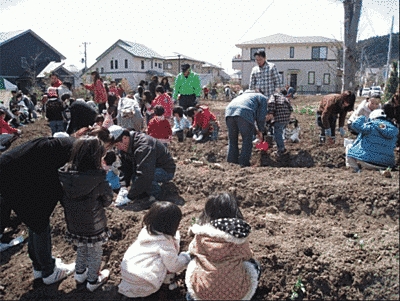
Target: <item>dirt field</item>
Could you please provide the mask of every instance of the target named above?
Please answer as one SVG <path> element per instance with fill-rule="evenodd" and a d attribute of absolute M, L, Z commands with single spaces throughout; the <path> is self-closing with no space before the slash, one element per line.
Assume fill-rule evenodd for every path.
<path fill-rule="evenodd" d="M 211 110 L 217 114 L 222 126 L 218 142 L 195 144 L 188 140 L 180 144 L 173 140 L 170 150 L 177 161 L 177 170 L 175 179 L 164 187 L 164 199 L 179 203 L 184 214 L 180 227 L 182 239 L 181 249 L 186 250 L 190 241 L 187 232 L 193 218 L 198 216 L 208 195 L 227 190 L 241 199 L 241 207 L 246 220 L 252 225 L 251 244 L 255 258 L 261 262 L 263 270 L 259 286 L 253 300 L 293 300 L 314 299 L 334 300 L 338 299 L 399 300 L 399 171 L 392 171 L 392 178 L 387 178 L 376 171 L 363 171 L 356 175 L 344 167 L 344 155 L 343 138 L 339 137 L 335 145 L 318 146 L 318 131 L 315 127 L 313 109 L 321 96 L 303 97 L 294 100 L 295 114 L 299 121 L 302 131 L 300 144 L 287 143 L 288 154 L 279 160 L 270 151 L 266 154 L 254 149 L 251 167 L 243 168 L 225 162 L 227 147 L 227 135 L 224 120 L 224 109 L 226 102 L 210 102 Z M 90 294 L 83 285 L 76 285 L 72 276 L 60 283 L 49 286 L 34 282 L 26 243 L 1 253 L 0 298 L 25 300 L 62 299 L 89 300 L 118 300 L 122 297 L 116 292 L 120 279 L 120 265 L 124 252 L 135 239 L 141 227 L 142 212 L 131 212 L 128 206 L 121 209 L 109 207 L 107 211 L 112 237 L 104 247 L 103 260 L 104 267 L 111 270 L 110 280 L 101 288 Z M 53 234 L 53 255 L 62 257 L 68 263 L 75 259 L 75 251 L 64 240 L 65 225 L 62 207 L 58 206 L 51 219 Z M 183 300 L 186 292 L 183 273 L 178 276 L 179 289 L 172 291 L 162 288 L 159 292 L 144 300 Z M 41 120 L 25 128 L 23 137 L 14 146 L 24 141 L 51 133 L 45 121 Z M 14 224 L 8 233 L 11 238 L 26 232 L 26 227 L 14 218 Z M 192 163 L 185 164 L 186 158 L 205 162 L 203 166 L 196 166 Z"/>

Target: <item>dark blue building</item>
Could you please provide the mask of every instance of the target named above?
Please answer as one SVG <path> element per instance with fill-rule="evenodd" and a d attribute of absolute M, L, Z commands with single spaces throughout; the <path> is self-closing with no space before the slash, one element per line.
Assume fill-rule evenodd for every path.
<path fill-rule="evenodd" d="M 17 85 L 20 90 L 28 90 L 36 81 L 36 77 L 51 61 L 60 62 L 66 58 L 31 30 L 19 30 L 21 31 L 5 32 L 0 32 L 0 76 L 5 78 Z"/>

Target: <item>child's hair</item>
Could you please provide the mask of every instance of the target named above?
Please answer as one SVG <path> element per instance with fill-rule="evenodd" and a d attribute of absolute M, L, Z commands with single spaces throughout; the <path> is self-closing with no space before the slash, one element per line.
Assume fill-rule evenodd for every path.
<path fill-rule="evenodd" d="M 195 107 L 189 107 L 186 112 L 186 114 L 187 116 L 192 118 L 195 114 L 195 113 L 197 110 L 197 108 Z"/>
<path fill-rule="evenodd" d="M 199 224 L 202 225 L 210 222 L 217 219 L 222 218 L 238 218 L 243 219 L 243 216 L 239 208 L 239 204 L 235 197 L 228 193 L 224 192 L 219 194 L 209 196 L 204 209 L 199 218 Z"/>
<path fill-rule="evenodd" d="M 155 92 L 157 92 L 163 94 L 165 91 L 163 87 L 164 86 L 158 85 L 157 86 L 155 90 Z"/>
<path fill-rule="evenodd" d="M 184 114 L 183 108 L 181 106 L 177 106 L 173 108 L 173 114 L 178 114 L 178 115 L 181 119 L 183 116 L 183 112 Z"/>
<path fill-rule="evenodd" d="M 155 106 L 153 110 L 155 115 L 158 116 L 162 116 L 164 114 L 165 110 L 163 106 L 159 105 Z"/>
<path fill-rule="evenodd" d="M 281 88 L 280 93 L 285 96 L 287 95 L 287 93 L 286 89 L 282 89 Z"/>
<path fill-rule="evenodd" d="M 70 94 L 68 93 L 64 93 L 63 95 L 62 93 L 61 100 L 64 101 L 70 99 Z"/>
<path fill-rule="evenodd" d="M 105 162 L 107 166 L 110 166 L 116 161 L 117 157 L 114 151 L 107 151 L 107 152 L 104 158 L 104 162 Z"/>
<path fill-rule="evenodd" d="M 103 115 L 102 114 L 98 114 L 100 115 L 97 115 L 95 119 L 95 123 L 102 122 L 104 122 L 105 119 Z"/>
<path fill-rule="evenodd" d="M 150 209 L 145 215 L 143 219 L 143 225 L 145 225 L 147 230 L 149 234 L 154 235 L 161 233 L 173 236 L 175 236 L 179 226 L 182 216 L 181 209 L 177 205 L 170 202 L 163 201 L 159 201 L 154 203 Z"/>
<path fill-rule="evenodd" d="M 96 137 L 89 136 L 85 136 L 78 139 L 74 142 L 70 160 L 68 164 L 68 169 L 76 170 L 80 172 L 85 172 L 91 170 L 95 170 L 103 168 L 101 162 L 103 156 L 105 153 L 105 149 L 104 145 L 102 141 Z"/>
<path fill-rule="evenodd" d="M 387 103 L 383 106 L 383 110 L 386 116 L 386 119 L 392 122 L 395 117 L 395 111 L 394 107 L 391 103 Z"/>

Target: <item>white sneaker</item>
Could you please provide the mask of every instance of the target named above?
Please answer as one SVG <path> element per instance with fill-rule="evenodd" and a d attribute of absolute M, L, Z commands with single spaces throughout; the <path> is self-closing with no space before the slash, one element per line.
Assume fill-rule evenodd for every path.
<path fill-rule="evenodd" d="M 34 269 L 33 268 L 33 273 L 34 279 L 38 279 L 42 278 L 42 271 L 38 271 Z"/>
<path fill-rule="evenodd" d="M 201 141 L 203 138 L 203 134 L 199 134 L 195 140 L 197 141 Z"/>
<path fill-rule="evenodd" d="M 252 142 L 253 144 L 257 144 L 261 141 L 257 138 L 253 140 Z"/>
<path fill-rule="evenodd" d="M 119 192 L 115 202 L 115 206 L 121 206 L 126 204 L 131 201 L 128 199 L 127 194 L 128 196 L 128 191 L 126 187 L 122 187 Z"/>
<path fill-rule="evenodd" d="M 58 282 L 62 280 L 68 276 L 67 271 L 66 269 L 62 269 L 57 267 L 55 267 L 53 272 L 50 276 L 43 278 L 43 282 L 47 285 L 49 285 Z"/>
<path fill-rule="evenodd" d="M 110 273 L 111 272 L 107 269 L 105 269 L 101 271 L 99 276 L 98 277 L 97 282 L 94 284 L 90 284 L 88 281 L 86 286 L 88 290 L 92 292 L 95 290 L 107 281 Z"/>
<path fill-rule="evenodd" d="M 74 277 L 75 281 L 80 284 L 84 283 L 87 279 L 87 275 L 88 271 L 87 268 L 84 273 L 80 274 L 77 274 L 75 271 Z"/>
<path fill-rule="evenodd" d="M 197 134 L 194 134 L 192 138 L 193 140 L 197 140 L 198 137 Z"/>
<path fill-rule="evenodd" d="M 61 258 L 56 258 L 55 265 L 57 267 L 61 269 L 67 270 L 66 271 L 68 276 L 72 274 L 75 270 L 75 262 L 69 263 L 71 264 L 66 264 L 62 262 Z"/>

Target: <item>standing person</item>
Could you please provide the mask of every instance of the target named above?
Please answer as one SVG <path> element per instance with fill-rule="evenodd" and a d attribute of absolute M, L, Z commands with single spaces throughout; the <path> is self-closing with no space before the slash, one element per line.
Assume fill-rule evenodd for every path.
<path fill-rule="evenodd" d="M 211 90 L 210 95 L 211 93 L 211 99 L 213 100 L 217 100 L 218 93 L 217 90 L 216 85 L 215 83 Z"/>
<path fill-rule="evenodd" d="M 51 72 L 49 76 L 50 78 L 50 83 L 51 87 L 57 88 L 61 86 L 62 85 L 62 81 L 60 80 L 58 75 L 55 71 Z"/>
<path fill-rule="evenodd" d="M 171 91 L 170 84 L 169 85 L 168 77 L 163 77 L 160 84 L 164 89 L 165 92 L 169 92 Z"/>
<path fill-rule="evenodd" d="M 255 52 L 254 56 L 258 66 L 253 67 L 250 77 L 250 85 L 249 89 L 254 90 L 261 93 L 266 96 L 268 100 L 272 94 L 279 89 L 281 89 L 281 85 L 282 85 L 279 74 L 275 65 L 276 64 L 271 63 L 266 60 L 266 56 L 265 51 L 261 50 Z"/>
<path fill-rule="evenodd" d="M 106 179 L 106 172 L 102 168 L 102 159 L 106 152 L 104 145 L 97 137 L 79 138 L 74 143 L 70 160 L 59 172 L 59 177 L 63 187 L 64 196 L 61 202 L 64 208 L 67 230 L 66 234 L 67 240 L 71 242 L 77 246 L 77 254 L 74 279 L 79 283 L 88 281 L 86 286 L 89 291 L 93 291 L 103 284 L 109 275 L 109 270 L 104 270 L 100 272 L 102 252 L 102 244 L 108 240 L 109 233 L 107 227 L 107 219 L 104 208 L 112 204 L 113 192 L 109 184 Z"/>
<path fill-rule="evenodd" d="M 207 86 L 203 86 L 203 91 L 204 99 L 207 99 L 208 101 L 209 88 L 208 90 Z"/>
<path fill-rule="evenodd" d="M 151 94 L 151 102 L 156 96 L 156 87 L 159 85 L 158 78 L 157 76 L 152 76 L 151 80 L 149 84 L 149 86 L 148 88 Z"/>
<path fill-rule="evenodd" d="M 91 74 L 93 84 L 85 84 L 84 87 L 89 90 L 94 92 L 94 102 L 99 105 L 98 106 L 99 113 L 100 115 L 105 108 L 106 110 L 107 94 L 103 82 L 101 81 L 99 73 L 97 71 L 93 71 Z"/>
<path fill-rule="evenodd" d="M 130 186 L 128 197 L 129 200 L 135 200 L 134 210 L 147 210 L 151 205 L 160 195 L 161 191 L 161 187 L 159 183 L 164 183 L 172 180 L 175 174 L 176 165 L 171 155 L 166 147 L 161 142 L 154 138 L 143 133 L 132 131 L 131 132 L 119 126 L 114 125 L 109 128 L 110 133 L 114 140 L 114 144 L 121 153 L 121 169 L 124 174 L 124 179 L 126 186 Z"/>
<path fill-rule="evenodd" d="M 170 284 L 169 288 L 173 289 L 177 287 L 177 283 L 171 283 L 175 273 L 184 270 L 190 260 L 190 255 L 184 252 L 179 253 L 180 247 L 180 237 L 178 229 L 182 216 L 182 212 L 178 206 L 169 202 L 155 202 L 143 218 L 143 227 L 134 243 L 125 252 L 121 266 L 121 274 L 122 280 L 118 287 L 118 292 L 129 298 L 146 297 L 158 291 L 163 283 Z"/>
<path fill-rule="evenodd" d="M 287 92 L 285 89 L 282 89 L 280 93 L 276 93 L 271 96 L 268 102 L 268 113 L 265 121 L 273 121 L 273 127 L 274 137 L 277 147 L 278 151 L 278 155 L 283 155 L 286 151 L 283 136 L 284 130 L 290 120 L 290 116 L 293 109 L 287 97 L 285 97 Z"/>
<path fill-rule="evenodd" d="M 55 88 L 49 87 L 47 93 L 48 97 L 48 101 L 46 103 L 46 107 L 45 112 L 47 120 L 48 119 L 51 130 L 52 135 L 57 132 L 62 132 L 65 130 L 63 113 L 65 109 L 64 103 L 58 98 L 57 91 Z"/>
<path fill-rule="evenodd" d="M 13 210 L 21 221 L 27 225 L 29 233 L 28 242 L 28 253 L 33 265 L 33 274 L 35 279 L 42 278 L 45 284 L 50 284 L 60 281 L 74 271 L 75 263 L 68 265 L 63 264 L 61 260 L 55 260 L 52 256 L 50 217 L 57 203 L 62 200 L 63 192 L 58 176 L 58 168 L 62 167 L 69 159 L 71 152 L 74 138 L 64 138 L 42 137 L 27 142 L 4 153 L 0 157 L 0 174 L 1 216 L 0 220 L 1 226 L 0 235 L 8 224 L 11 210 Z"/>
<path fill-rule="evenodd" d="M 228 193 L 220 193 L 209 197 L 197 223 L 192 226 L 188 231 L 195 236 L 189 246 L 189 252 L 192 259 L 187 268 L 185 281 L 188 291 L 185 300 L 250 300 L 255 293 L 261 272 L 260 263 L 253 258 L 253 253 L 250 247 L 249 238 L 251 227 L 244 219 L 236 199 Z"/>
<path fill-rule="evenodd" d="M 97 114 L 96 110 L 94 109 L 82 99 L 78 99 L 73 102 L 69 109 L 70 111 L 70 119 L 67 127 L 66 132 L 70 135 L 82 128 L 88 127 L 93 125 L 95 121 Z"/>
<path fill-rule="evenodd" d="M 118 89 L 116 85 L 116 81 L 115 80 L 112 80 L 111 82 L 110 80 L 110 84 L 108 94 L 113 94 L 117 97 L 119 98 L 119 94 Z"/>
<path fill-rule="evenodd" d="M 255 129 L 254 125 L 255 121 L 257 125 L 257 134 L 259 141 L 263 141 L 263 133 L 265 130 L 265 123 L 267 112 L 267 103 L 268 99 L 261 93 L 257 93 L 254 91 L 248 90 L 231 101 L 226 108 L 225 115 L 228 132 L 228 152 L 227 161 L 231 163 L 240 164 L 241 167 L 250 166 L 250 160 L 253 146 L 252 143 Z M 238 138 L 239 132 L 242 137 L 242 146 L 240 155 L 239 156 Z"/>
<path fill-rule="evenodd" d="M 321 129 L 320 142 L 325 143 L 326 135 L 334 144 L 335 140 L 335 134 L 337 115 L 339 115 L 339 127 L 340 135 L 343 137 L 345 133 L 344 128 L 344 124 L 347 113 L 348 112 L 353 110 L 355 101 L 355 95 L 350 91 L 346 91 L 341 94 L 329 94 L 324 96 L 320 102 L 319 107 L 317 111 L 317 124 Z"/>
<path fill-rule="evenodd" d="M 178 74 L 175 80 L 175 86 L 173 94 L 173 99 L 179 100 L 179 105 L 185 110 L 190 107 L 194 107 L 197 103 L 196 98 L 200 97 L 202 89 L 199 75 L 190 70 L 190 64 L 183 64 L 181 67 L 182 72 Z"/>
<path fill-rule="evenodd" d="M 161 85 L 156 86 L 156 96 L 153 100 L 151 104 L 152 109 L 153 108 L 158 105 L 162 106 L 164 108 L 165 114 L 164 112 L 164 117 L 169 121 L 172 117 L 173 106 L 173 102 L 170 96 L 169 96 Z"/>

